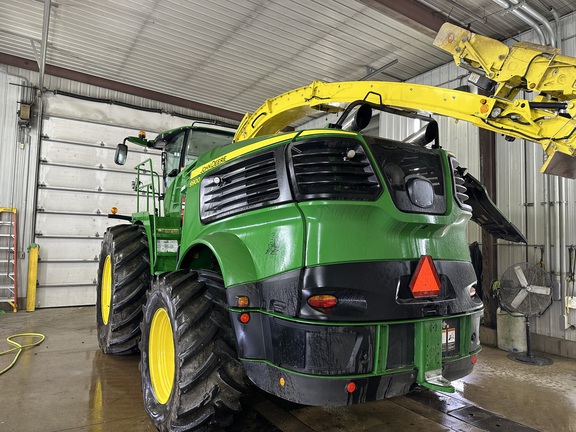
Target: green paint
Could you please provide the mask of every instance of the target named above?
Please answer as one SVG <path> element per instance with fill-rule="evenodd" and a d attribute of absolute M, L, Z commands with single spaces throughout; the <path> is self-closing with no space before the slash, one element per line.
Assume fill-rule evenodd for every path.
<path fill-rule="evenodd" d="M 388 348 L 389 334 L 389 325 L 377 325 L 376 328 L 375 340 L 374 349 L 375 350 L 374 357 L 374 372 L 377 376 L 385 373 L 387 369 Z"/>

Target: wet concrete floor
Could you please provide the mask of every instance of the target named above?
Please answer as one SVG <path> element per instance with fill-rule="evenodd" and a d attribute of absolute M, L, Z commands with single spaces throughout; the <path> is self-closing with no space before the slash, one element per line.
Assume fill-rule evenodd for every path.
<path fill-rule="evenodd" d="M 457 393 L 450 395 L 426 391 L 416 392 L 407 396 L 359 405 L 333 408 L 305 407 L 284 403 L 260 393 L 252 399 L 233 430 L 238 431 L 296 432 L 377 431 L 513 431 L 576 432 L 576 360 L 547 355 L 555 361 L 551 366 L 535 366 L 519 363 L 507 358 L 507 352 L 485 346 L 474 372 L 469 376 L 455 382 Z M 46 339 L 41 345 L 24 351 L 13 368 L 0 376 L 0 432 L 44 432 L 155 431 L 143 408 L 138 367 L 139 356 L 119 357 L 103 355 L 98 348 L 94 307 L 75 308 L 43 309 L 30 313 L 24 312 L 0 314 L 0 352 L 12 348 L 5 341 L 6 337 L 17 333 L 32 332 L 45 334 Z M 0 356 L 0 371 L 11 362 L 13 354 Z"/>

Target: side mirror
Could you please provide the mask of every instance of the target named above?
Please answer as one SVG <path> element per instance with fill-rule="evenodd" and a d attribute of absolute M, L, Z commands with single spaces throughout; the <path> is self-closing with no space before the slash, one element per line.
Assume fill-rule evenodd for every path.
<path fill-rule="evenodd" d="M 128 150 L 128 148 L 126 144 L 120 143 L 122 144 L 118 144 L 116 150 L 114 158 L 114 162 L 118 165 L 124 165 L 126 162 Z"/>

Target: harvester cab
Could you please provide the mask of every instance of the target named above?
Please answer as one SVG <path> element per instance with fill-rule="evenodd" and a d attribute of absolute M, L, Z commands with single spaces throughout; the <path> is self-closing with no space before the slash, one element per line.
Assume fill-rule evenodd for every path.
<path fill-rule="evenodd" d="M 218 122 L 202 122 L 198 121 L 189 125 L 165 131 L 159 134 L 154 139 L 146 140 L 146 132 L 140 131 L 138 136 L 126 137 L 122 143 L 117 146 L 115 157 L 115 164 L 124 165 L 127 159 L 128 149 L 127 142 L 147 148 L 154 148 L 162 151 L 162 160 L 161 165 L 164 190 L 168 188 L 178 174 L 187 166 L 193 163 L 202 154 L 214 148 L 223 146 L 230 143 L 235 131 L 233 126 Z"/>

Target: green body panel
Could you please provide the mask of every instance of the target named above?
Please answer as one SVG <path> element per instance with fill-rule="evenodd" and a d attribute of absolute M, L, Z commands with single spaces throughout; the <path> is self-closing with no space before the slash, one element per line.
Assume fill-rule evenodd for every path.
<path fill-rule="evenodd" d="M 226 286 L 261 280 L 270 276 L 303 267 L 304 235 L 304 225 L 297 204 L 291 203 L 253 211 L 234 216 L 206 225 L 199 220 L 196 210 L 199 206 L 198 187 L 188 189 L 186 208 L 184 220 L 188 222 L 182 234 L 181 261 L 200 245 L 208 246 L 217 258 Z M 189 218 L 189 212 L 194 214 Z"/>
<path fill-rule="evenodd" d="M 445 215 L 416 214 L 403 212 L 397 209 L 385 188 L 377 201 L 328 201 L 316 200 L 269 207 L 240 214 L 204 225 L 199 219 L 200 197 L 200 182 L 204 175 L 220 165 L 202 170 L 199 180 L 187 185 L 186 195 L 185 226 L 183 232 L 179 266 L 184 262 L 190 263 L 188 257 L 197 245 L 204 244 L 212 250 L 218 261 L 227 286 L 260 280 L 300 267 L 339 263 L 401 259 L 416 260 L 422 255 L 430 255 L 434 259 L 469 260 L 466 228 L 471 215 L 454 204 L 452 186 L 446 152 L 439 150 L 445 170 L 445 184 L 447 200 Z M 241 154 L 243 156 L 267 148 L 328 134 L 326 129 L 308 130 L 301 134 L 295 132 L 245 141 L 214 149 L 186 168 L 173 183 L 181 188 L 197 168 L 231 154 L 236 155 L 244 149 L 256 148 Z M 242 257 L 220 250 L 222 246 L 228 247 L 229 241 L 216 237 L 206 238 L 216 233 L 224 233 L 236 237 L 245 247 L 235 249 Z M 176 187 L 171 189 L 174 198 L 166 196 L 165 211 L 180 209 L 180 196 Z M 329 130 L 331 136 L 356 136 L 362 141 L 361 135 Z M 237 261 L 253 263 L 250 270 L 238 269 Z M 386 184 L 378 172 L 380 183 Z M 170 204 L 169 198 L 179 202 Z M 373 159 L 367 148 L 368 156 Z"/>
<path fill-rule="evenodd" d="M 375 334 L 374 373 L 378 375 L 384 374 L 386 370 L 388 352 L 389 330 L 389 325 L 377 325 Z"/>
<path fill-rule="evenodd" d="M 438 216 L 402 213 L 394 207 L 389 196 L 385 193 L 375 202 L 353 202 L 349 201 L 335 202 L 312 201 L 299 204 L 306 221 L 306 266 L 313 266 L 327 264 L 360 261 L 411 259 L 419 259 L 421 255 L 430 255 L 435 259 L 466 260 L 469 255 L 466 234 L 466 226 L 471 214 L 458 210 L 447 216 Z"/>

